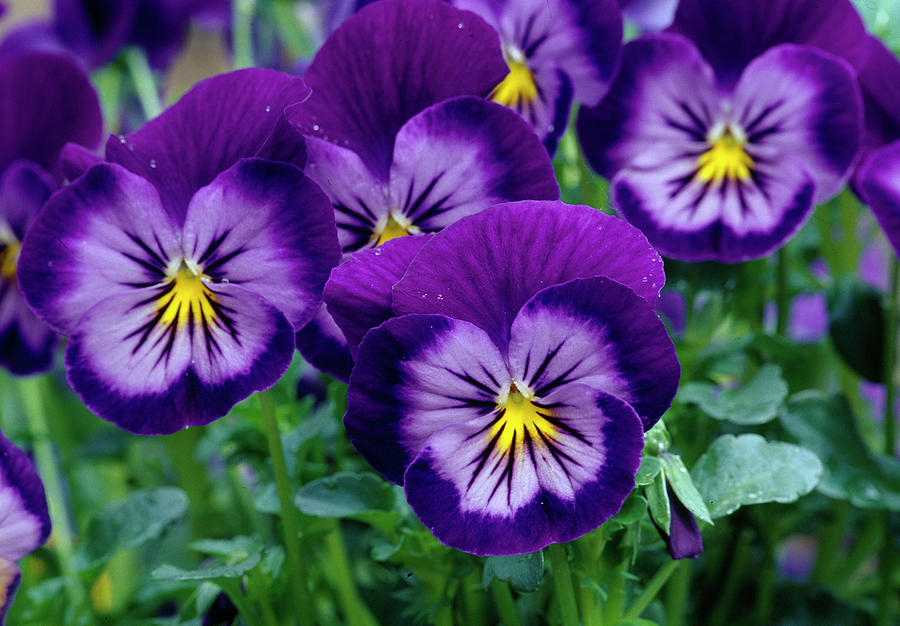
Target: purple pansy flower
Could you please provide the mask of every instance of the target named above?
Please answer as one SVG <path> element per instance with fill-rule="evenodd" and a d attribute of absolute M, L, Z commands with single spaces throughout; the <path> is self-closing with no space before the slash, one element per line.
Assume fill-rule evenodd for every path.
<path fill-rule="evenodd" d="M 619 58 L 622 36 L 622 17 L 616 0 L 451 0 L 454 5 L 477 12 L 498 30 L 509 71 L 504 80 L 490 93 L 492 99 L 517 111 L 531 124 L 551 154 L 555 151 L 559 139 L 566 128 L 572 100 L 592 106 L 598 103 L 607 90 Z"/>
<path fill-rule="evenodd" d="M 346 255 L 407 235 L 432 232 L 498 202 L 523 199 L 558 199 L 559 191 L 549 159 L 531 128 L 516 113 L 483 99 L 507 72 L 496 34 L 479 16 L 436 1 L 385 0 L 366 6 L 343 23 L 324 44 L 304 76 L 313 91 L 309 99 L 287 111 L 291 122 L 309 136 L 307 174 L 322 186 L 334 206 L 342 249 Z M 317 367 L 346 381 L 354 364 L 343 333 L 323 308 L 312 323 L 296 335 L 301 354 Z"/>
<path fill-rule="evenodd" d="M 642 235 L 626 223 L 588 208 L 547 201 L 525 201 L 498 205 L 457 222 L 423 243 L 403 239 L 359 256 L 334 271 L 327 290 L 327 303 L 348 309 L 356 301 L 360 319 L 385 322 L 366 333 L 356 349 L 358 358 L 351 379 L 345 424 L 352 442 L 379 473 L 405 488 L 407 499 L 422 522 L 445 544 L 480 555 L 532 552 L 550 543 L 569 541 L 591 530 L 616 513 L 633 487 L 643 445 L 643 434 L 669 406 L 680 374 L 671 339 L 652 309 L 664 280 L 661 260 Z M 348 338 L 360 336 L 360 327 L 347 329 Z"/>
<path fill-rule="evenodd" d="M 93 148 L 100 140 L 102 121 L 97 97 L 86 75 L 68 59 L 43 52 L 30 52 L 0 57 L 0 364 L 15 374 L 28 374 L 47 369 L 51 364 L 56 344 L 56 334 L 33 314 L 22 299 L 17 282 L 19 252 L 23 238 L 42 205 L 62 180 L 58 161 L 61 148 L 68 140 Z"/>
<path fill-rule="evenodd" d="M 272 385 L 286 369 L 294 349 L 294 330 L 306 324 L 319 306 L 324 282 L 339 256 L 332 209 L 325 194 L 295 166 L 303 161 L 303 140 L 282 116 L 285 106 L 303 99 L 309 91 L 300 79 L 272 71 L 253 69 L 216 77 L 199 84 L 168 111 L 129 137 L 112 137 L 106 146 L 109 163 L 98 164 L 49 200 L 25 240 L 20 261 L 21 286 L 32 308 L 55 329 L 70 337 L 65 358 L 69 381 L 91 410 L 132 433 L 159 434 L 206 423 L 225 414 L 235 402 Z"/>
<path fill-rule="evenodd" d="M 0 529 L 0 626 L 3 625 L 21 579 L 21 575 L 16 562 L 46 542 L 50 534 L 51 525 L 44 488 L 29 457 L 5 437 L 0 430 Z"/>
<path fill-rule="evenodd" d="M 870 153 L 859 169 L 855 181 L 855 187 L 860 196 L 871 209 L 897 255 L 900 256 L 900 141 L 895 141 Z"/>
<path fill-rule="evenodd" d="M 668 534 L 651 515 L 650 518 L 663 540 L 672 559 L 677 560 L 687 558 L 697 558 L 703 550 L 703 544 L 702 537 L 696 517 L 681 501 L 666 479 L 666 494 L 668 499 L 671 516 Z"/>
<path fill-rule="evenodd" d="M 661 252 L 679 259 L 733 262 L 759 257 L 778 247 L 799 228 L 816 204 L 834 195 L 844 185 L 861 139 L 861 98 L 852 67 L 844 60 L 813 46 L 788 43 L 771 32 L 786 19 L 784 3 L 774 1 L 759 3 L 722 3 L 691 30 L 693 41 L 680 34 L 649 35 L 626 44 L 619 74 L 600 106 L 580 110 L 577 132 L 591 167 L 612 180 L 613 201 L 621 215 L 641 229 Z M 679 16 L 697 11 L 711 3 L 695 0 L 679 5 Z M 770 22 L 761 22 L 764 14 L 758 5 L 784 9 L 767 15 Z M 747 22 L 731 20 L 731 6 L 741 16 L 746 9 Z M 826 37 L 822 30 L 812 29 L 811 40 Z M 678 16 L 673 29 L 683 24 Z"/>

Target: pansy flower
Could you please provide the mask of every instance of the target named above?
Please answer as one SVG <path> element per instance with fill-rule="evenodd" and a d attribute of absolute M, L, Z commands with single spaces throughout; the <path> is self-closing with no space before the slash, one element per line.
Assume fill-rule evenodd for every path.
<path fill-rule="evenodd" d="M 783 5 L 775 1 L 749 4 L 746 23 L 728 19 L 695 25 L 694 42 L 679 34 L 648 35 L 625 45 L 620 70 L 608 94 L 598 107 L 581 109 L 577 129 L 587 160 L 596 171 L 612 180 L 612 200 L 622 216 L 642 230 L 660 251 L 677 259 L 733 262 L 759 257 L 778 247 L 800 227 L 815 205 L 836 194 L 846 181 L 861 139 L 861 98 L 852 67 L 844 60 L 811 45 L 780 43 L 775 34 L 787 13 L 764 14 L 761 5 Z M 712 12 L 718 16 L 746 3 L 729 3 Z M 813 39 L 828 37 L 825 26 L 817 23 Z M 689 6 L 714 4 L 693 0 Z M 704 34 L 709 41 L 695 41 Z"/>
<path fill-rule="evenodd" d="M 398 237 L 432 232 L 498 202 L 525 199 L 557 199 L 559 191 L 549 158 L 532 130 L 516 113 L 484 99 L 507 73 L 496 34 L 479 16 L 436 1 L 385 0 L 366 6 L 343 23 L 327 40 L 303 77 L 313 90 L 309 100 L 288 109 L 289 120 L 307 135 L 308 161 L 305 172 L 325 189 L 334 207 L 343 252 L 347 256 Z M 343 334 L 323 308 L 312 324 L 298 333 L 297 342 L 302 354 L 318 368 L 346 380 L 353 363 Z"/>
<path fill-rule="evenodd" d="M 21 579 L 21 574 L 16 562 L 46 542 L 50 534 L 51 526 L 44 488 L 29 457 L 4 436 L 0 430 L 0 516 L 0 626 L 4 623 Z"/>
<path fill-rule="evenodd" d="M 855 180 L 855 187 L 860 196 L 871 209 L 896 254 L 900 257 L 900 141 L 895 141 L 872 152 L 860 167 Z"/>
<path fill-rule="evenodd" d="M 301 80 L 268 70 L 247 70 L 205 80 L 159 118 L 129 137 L 112 137 L 107 146 L 107 163 L 99 163 L 48 201 L 26 238 L 20 257 L 20 282 L 30 305 L 49 325 L 70 338 L 65 356 L 69 381 L 92 411 L 129 431 L 146 434 L 170 433 L 186 426 L 204 424 L 225 414 L 234 403 L 275 383 L 287 367 L 294 348 L 293 331 L 307 323 L 319 305 L 325 280 L 339 258 L 333 211 L 324 193 L 294 165 L 303 160 L 303 140 L 283 118 L 284 107 L 308 95 Z"/>
<path fill-rule="evenodd" d="M 504 203 L 456 222 L 421 245 L 404 242 L 367 252 L 333 271 L 327 290 L 328 305 L 341 304 L 348 310 L 356 300 L 359 316 L 372 322 L 393 315 L 361 338 L 351 379 L 345 424 L 352 442 L 375 469 L 403 488 L 419 519 L 445 544 L 480 555 L 532 552 L 550 543 L 569 541 L 591 530 L 616 513 L 633 488 L 645 431 L 667 410 L 678 383 L 679 367 L 671 340 L 652 308 L 664 280 L 661 259 L 638 231 L 626 223 L 588 208 L 547 201 Z M 402 277 L 390 288 L 391 276 Z M 374 286 L 381 296 L 370 298 Z"/>
<path fill-rule="evenodd" d="M 102 125 L 97 97 L 86 75 L 68 59 L 52 54 L 31 52 L 0 57 L 0 365 L 17 374 L 29 374 L 46 369 L 51 365 L 56 343 L 56 334 L 35 316 L 22 299 L 17 282 L 19 252 L 26 232 L 42 205 L 62 180 L 58 161 L 61 148 L 70 141 L 92 147 L 99 143 Z"/>
<path fill-rule="evenodd" d="M 514 109 L 531 124 L 551 154 L 555 151 L 559 139 L 566 128 L 572 100 L 592 106 L 597 104 L 607 90 L 619 58 L 622 36 L 622 17 L 616 0 L 451 0 L 454 5 L 478 13 L 498 30 L 509 72 L 504 79 L 491 93 L 491 99 Z"/>

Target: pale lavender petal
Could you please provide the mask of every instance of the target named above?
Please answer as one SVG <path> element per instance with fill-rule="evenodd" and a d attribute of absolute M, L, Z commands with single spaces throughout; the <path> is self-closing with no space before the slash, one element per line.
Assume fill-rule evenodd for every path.
<path fill-rule="evenodd" d="M 30 458 L 0 432 L 0 513 L 0 558 L 17 561 L 43 544 L 49 538 L 51 527 L 46 498 L 43 485 Z"/>

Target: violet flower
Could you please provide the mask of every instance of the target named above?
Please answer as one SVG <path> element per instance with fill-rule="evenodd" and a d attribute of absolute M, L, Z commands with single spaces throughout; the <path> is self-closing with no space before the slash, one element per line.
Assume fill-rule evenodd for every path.
<path fill-rule="evenodd" d="M 99 163 L 48 201 L 26 238 L 20 258 L 20 283 L 30 305 L 50 326 L 70 337 L 65 357 L 69 381 L 91 411 L 127 430 L 144 434 L 170 433 L 187 426 L 205 424 L 225 414 L 236 402 L 275 383 L 288 366 L 294 347 L 293 332 L 307 323 L 320 304 L 322 287 L 339 254 L 332 210 L 326 196 L 293 164 L 303 160 L 303 139 L 284 121 L 283 108 L 309 94 L 302 80 L 272 71 L 253 69 L 224 75 L 202 82 L 166 112 L 129 137 L 112 137 L 106 146 L 109 163 Z"/>
<path fill-rule="evenodd" d="M 19 253 L 24 236 L 42 205 L 63 180 L 58 161 L 62 145 L 70 141 L 94 148 L 100 139 L 102 122 L 97 97 L 86 75 L 67 58 L 41 52 L 30 52 L 0 57 L 0 365 L 15 374 L 29 374 L 50 368 L 56 345 L 56 334 L 34 315 L 22 299 L 17 282 Z"/>
<path fill-rule="evenodd" d="M 779 42 L 798 40 L 779 29 L 794 15 L 794 4 L 773 0 L 755 3 L 717 3 L 691 0 L 680 5 L 673 30 L 684 29 L 684 14 L 697 17 L 689 32 L 692 39 L 673 33 L 646 36 L 626 44 L 619 74 L 600 106 L 580 110 L 577 130 L 589 164 L 611 180 L 613 201 L 622 216 L 642 230 L 660 251 L 677 259 L 734 262 L 759 257 L 780 246 L 800 227 L 815 205 L 838 193 L 847 178 L 861 138 L 861 98 L 852 68 L 846 61 L 810 45 Z M 837 18 L 828 11 L 821 22 L 805 16 L 797 30 L 813 41 L 828 39 L 831 30 L 838 30 Z M 829 42 L 853 47 L 842 29 Z M 814 7 L 830 3 L 800 2 Z"/>
<path fill-rule="evenodd" d="M 591 106 L 598 104 L 608 87 L 618 62 L 622 37 L 622 17 L 616 0 L 450 0 L 456 6 L 476 12 L 498 30 L 509 72 L 491 94 L 492 99 L 517 111 L 532 125 L 550 154 L 554 153 L 559 139 L 566 129 L 573 98 L 577 102 Z"/>
<path fill-rule="evenodd" d="M 50 534 L 51 524 L 43 485 L 29 457 L 5 437 L 0 430 L 0 509 L 3 513 L 0 517 L 0 626 L 4 624 L 21 579 L 21 574 L 16 562 L 46 542 Z"/>
<path fill-rule="evenodd" d="M 896 254 L 900 257 L 900 141 L 895 141 L 870 153 L 859 169 L 855 181 L 855 186 L 859 195 L 871 209 Z"/>
<path fill-rule="evenodd" d="M 702 537 L 696 517 L 680 500 L 668 482 L 666 480 L 666 492 L 669 503 L 670 515 L 670 525 L 667 533 L 650 515 L 650 518 L 663 540 L 672 559 L 677 560 L 685 558 L 696 558 L 703 552 L 703 544 Z"/>
<path fill-rule="evenodd" d="M 324 188 L 334 206 L 340 240 L 345 256 L 394 238 L 437 231 L 456 220 L 503 201 L 525 199 L 558 199 L 559 191 L 550 161 L 531 128 L 516 113 L 483 99 L 507 74 L 496 34 L 479 16 L 436 1 L 384 0 L 365 7 L 345 21 L 324 44 L 303 77 L 313 90 L 309 99 L 287 111 L 290 121 L 307 135 L 308 155 L 307 174 Z M 311 324 L 297 334 L 297 345 L 304 357 L 318 368 L 346 381 L 354 363 L 343 334 L 323 308 Z"/>
<path fill-rule="evenodd" d="M 332 272 L 327 299 L 348 308 L 357 300 L 359 315 L 375 321 L 385 316 L 384 301 L 390 298 L 394 316 L 366 334 L 357 348 L 358 362 L 351 376 L 345 425 L 354 445 L 377 471 L 403 488 L 418 518 L 445 544 L 479 555 L 533 552 L 551 543 L 569 541 L 591 530 L 616 513 L 632 489 L 643 446 L 643 434 L 669 406 L 678 383 L 679 367 L 671 340 L 652 308 L 664 280 L 661 260 L 642 235 L 626 223 L 588 208 L 547 201 L 525 201 L 498 205 L 450 225 L 413 251 L 411 237 L 359 256 Z M 380 291 L 382 299 L 362 304 L 372 291 Z M 390 274 L 403 277 L 390 289 Z M 404 272 L 403 260 L 413 256 Z"/>

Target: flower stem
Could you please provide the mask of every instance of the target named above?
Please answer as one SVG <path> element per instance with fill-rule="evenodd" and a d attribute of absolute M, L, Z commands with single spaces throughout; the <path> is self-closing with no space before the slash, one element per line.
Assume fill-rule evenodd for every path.
<path fill-rule="evenodd" d="M 631 607 L 630 607 L 623 617 L 627 620 L 632 619 L 637 619 L 644 610 L 656 596 L 668 580 L 671 575 L 678 569 L 680 562 L 675 560 L 667 560 L 657 571 L 647 584 L 643 591 Z"/>
<path fill-rule="evenodd" d="M 302 562 L 301 547 L 296 509 L 292 501 L 290 483 L 279 430 L 275 414 L 275 410 L 270 391 L 265 391 L 258 394 L 264 419 L 280 505 L 284 538 L 293 590 L 292 599 L 299 622 L 303 624 L 314 624 L 313 608 L 307 591 Z"/>
<path fill-rule="evenodd" d="M 565 546 L 561 544 L 550 544 L 546 549 L 551 565 L 556 596 L 560 606 L 563 626 L 579 626 L 579 619 L 577 605 Z"/>
<path fill-rule="evenodd" d="M 363 626 L 376 626 L 377 622 L 360 596 L 353 579 L 346 548 L 345 548 L 339 520 L 332 520 L 331 529 L 326 533 L 324 540 L 327 556 L 326 567 L 330 568 L 334 575 L 333 580 L 346 623 Z"/>
<path fill-rule="evenodd" d="M 490 585 L 491 593 L 495 603 L 501 622 L 506 626 L 521 626 L 521 622 L 516 608 L 514 599 L 507 583 L 496 578 Z"/>
<path fill-rule="evenodd" d="M 785 245 L 777 250 L 776 263 L 777 303 L 776 334 L 781 337 L 785 337 L 787 332 L 789 317 L 790 298 L 788 286 L 788 260 Z"/>
<path fill-rule="evenodd" d="M 123 58 L 129 74 L 131 78 L 143 112 L 147 121 L 156 117 L 163 111 L 155 79 L 144 52 L 138 47 L 133 46 L 126 49 L 123 53 Z"/>
<path fill-rule="evenodd" d="M 252 31 L 252 21 L 256 6 L 256 0 L 235 0 L 232 5 L 232 31 L 233 63 L 235 70 L 254 66 Z"/>

